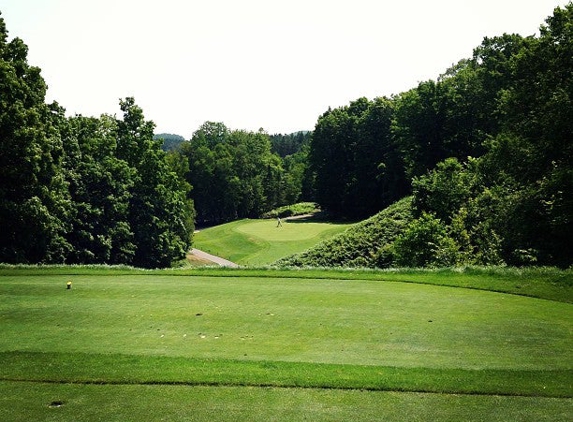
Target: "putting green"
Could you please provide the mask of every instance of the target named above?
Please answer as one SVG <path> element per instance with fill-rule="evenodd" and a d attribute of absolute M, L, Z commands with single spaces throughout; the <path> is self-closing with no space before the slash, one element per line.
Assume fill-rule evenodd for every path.
<path fill-rule="evenodd" d="M 321 238 L 321 235 L 334 229 L 337 231 L 340 225 L 336 225 L 327 223 L 322 223 L 302 222 L 283 220 L 281 226 L 277 226 L 277 220 L 246 220 L 244 224 L 237 226 L 235 230 L 248 236 L 255 236 L 260 239 L 271 242 L 278 242 L 306 240 L 316 238 Z"/>
<path fill-rule="evenodd" d="M 283 221 L 281 227 L 277 227 L 277 220 L 254 220 L 246 219 L 201 230 L 195 235 L 194 244 L 196 248 L 224 258 L 242 265 L 266 265 L 292 254 L 302 252 L 314 246 L 323 240 L 333 236 L 347 229 L 351 224 L 338 224 L 322 222 L 312 222 L 297 220 Z"/>

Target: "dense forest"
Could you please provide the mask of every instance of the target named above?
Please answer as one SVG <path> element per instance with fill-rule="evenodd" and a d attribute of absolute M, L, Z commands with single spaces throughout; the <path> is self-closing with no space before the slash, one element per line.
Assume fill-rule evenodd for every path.
<path fill-rule="evenodd" d="M 45 104 L 46 85 L 38 68 L 27 64 L 27 46 L 18 37 L 10 41 L 4 21 L 0 18 L 0 169 L 3 182 L 0 188 L 0 263 L 119 263 L 147 267 L 168 266 L 184 256 L 191 243 L 194 224 L 206 224 L 260 216 L 273 208 L 301 201 L 315 201 L 333 217 L 357 221 L 374 215 L 400 200 L 400 224 L 392 224 L 392 242 L 370 251 L 369 266 L 550 265 L 565 267 L 573 265 L 573 7 L 571 3 L 548 16 L 537 37 L 508 34 L 484 39 L 469 58 L 462 59 L 435 80 L 423 81 L 407 92 L 375 99 L 359 98 L 345 106 L 326 110 L 318 119 L 314 131 L 280 135 L 230 129 L 220 122 L 206 122 L 187 140 L 172 134 L 154 135 L 154 123 L 146 120 L 132 97 L 120 101 L 123 116 L 67 117 L 59 104 Z"/>
<path fill-rule="evenodd" d="M 178 160 L 172 159 L 161 150 L 160 142 L 153 140 L 154 123 L 145 120 L 142 111 L 130 97 L 121 101 L 122 118 L 104 115 L 98 118 L 79 116 L 65 118 L 65 110 L 56 103 L 45 104 L 46 85 L 38 68 L 27 64 L 27 46 L 18 38 L 9 41 L 4 20 L 0 18 L 0 193 L 0 263 L 92 263 L 127 264 L 143 267 L 165 267 L 184 256 L 189 247 L 193 230 L 194 210 L 189 196 L 190 186 L 186 181 Z"/>
<path fill-rule="evenodd" d="M 262 130 L 255 132 L 229 129 L 221 122 L 205 122 L 193 135 L 191 141 L 182 143 L 179 152 L 189 163 L 188 181 L 193 187 L 192 195 L 196 210 L 196 221 L 200 224 L 214 223 L 234 220 L 240 218 L 255 218 L 267 211 L 283 205 L 295 203 L 303 198 L 304 185 L 303 180 L 306 168 L 306 153 L 302 143 L 297 151 L 283 158 L 272 151 L 273 144 L 269 135 Z M 288 136 L 276 136 L 275 146 L 282 145 L 281 139 L 290 140 Z"/>
<path fill-rule="evenodd" d="M 384 253 L 385 258 L 376 266 L 440 266 L 470 264 L 551 265 L 566 267 L 573 264 L 573 37 L 573 7 L 571 3 L 563 8 L 557 8 L 541 27 L 539 36 L 522 37 L 514 34 L 485 39 L 474 51 L 473 57 L 462 60 L 434 81 L 424 81 L 414 88 L 391 98 L 359 99 L 344 107 L 327 111 L 318 119 L 310 147 L 308 164 L 315 179 L 316 200 L 324 207 L 344 217 L 364 217 L 384 208 L 405 195 L 412 194 L 411 206 L 414 218 Z"/>

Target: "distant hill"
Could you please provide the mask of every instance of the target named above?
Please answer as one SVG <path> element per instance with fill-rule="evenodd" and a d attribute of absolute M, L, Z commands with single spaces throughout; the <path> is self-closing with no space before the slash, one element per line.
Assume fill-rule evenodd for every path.
<path fill-rule="evenodd" d="M 185 138 L 179 135 L 164 133 L 159 134 L 155 134 L 153 138 L 157 140 L 158 139 L 162 139 L 163 141 L 162 149 L 165 151 L 178 150 L 181 144 L 181 143 L 185 142 Z"/>
<path fill-rule="evenodd" d="M 390 206 L 372 217 L 351 227 L 344 232 L 321 243 L 308 251 L 279 260 L 274 265 L 283 266 L 306 267 L 349 267 L 382 268 L 389 267 L 392 263 L 389 249 L 393 242 L 403 231 L 413 219 L 411 208 L 411 197 L 407 197 Z"/>

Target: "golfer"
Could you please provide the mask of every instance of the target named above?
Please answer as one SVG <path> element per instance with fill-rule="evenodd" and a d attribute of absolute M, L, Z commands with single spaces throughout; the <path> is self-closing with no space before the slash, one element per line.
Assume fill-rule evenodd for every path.
<path fill-rule="evenodd" d="M 281 217 L 277 216 L 277 227 L 282 227 L 282 223 L 280 218 Z"/>

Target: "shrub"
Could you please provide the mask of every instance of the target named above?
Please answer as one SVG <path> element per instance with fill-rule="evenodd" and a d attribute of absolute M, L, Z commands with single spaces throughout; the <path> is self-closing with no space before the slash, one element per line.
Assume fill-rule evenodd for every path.
<path fill-rule="evenodd" d="M 396 239 L 393 245 L 392 250 L 395 265 L 402 267 L 435 267 L 452 266 L 457 264 L 457 258 L 459 247 L 453 238 L 449 237 L 447 227 L 438 219 L 432 214 L 423 212 L 420 218 L 411 223 L 407 229 Z"/>
<path fill-rule="evenodd" d="M 267 212 L 261 215 L 261 218 L 274 218 L 279 217 L 283 218 L 291 216 L 299 215 L 312 214 L 316 213 L 320 211 L 318 204 L 311 202 L 302 202 L 277 208 L 273 210 Z"/>
<path fill-rule="evenodd" d="M 391 266 L 392 261 L 389 254 L 390 246 L 412 220 L 411 205 L 411 198 L 407 197 L 399 201 L 372 217 L 354 225 L 342 233 L 330 239 L 303 253 L 291 256 L 277 261 L 274 265 L 283 266 L 308 267 L 361 267 L 374 268 Z"/>

